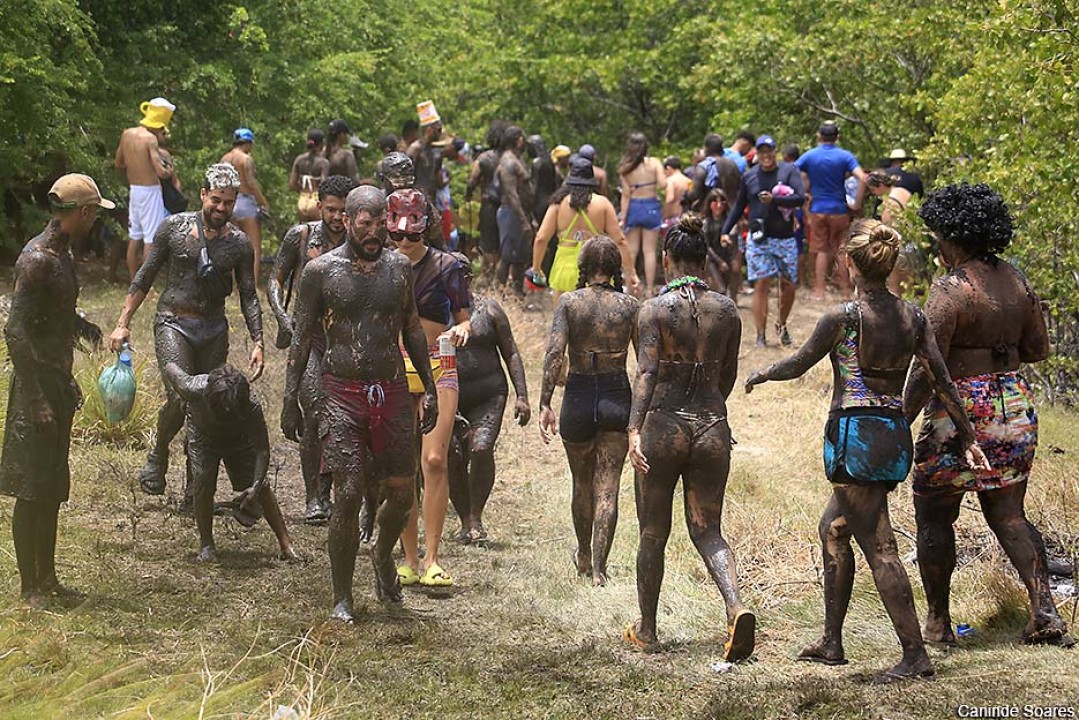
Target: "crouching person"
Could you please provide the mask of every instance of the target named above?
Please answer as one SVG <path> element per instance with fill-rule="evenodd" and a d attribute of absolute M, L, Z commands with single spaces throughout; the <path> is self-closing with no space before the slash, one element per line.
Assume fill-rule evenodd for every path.
<path fill-rule="evenodd" d="M 293 546 L 276 498 L 266 479 L 269 462 L 269 443 L 267 427 L 261 405 L 251 396 L 249 382 L 242 372 L 229 365 L 216 368 L 208 374 L 188 375 L 177 364 L 169 362 L 165 368 L 166 378 L 186 404 L 188 435 L 187 445 L 189 482 L 194 498 L 194 512 L 200 538 L 200 551 L 196 560 L 204 562 L 217 560 L 213 533 L 214 498 L 220 464 L 224 465 L 237 497 L 229 503 L 237 520 L 249 528 L 264 514 L 279 543 L 281 558 L 294 562 L 303 560 Z"/>

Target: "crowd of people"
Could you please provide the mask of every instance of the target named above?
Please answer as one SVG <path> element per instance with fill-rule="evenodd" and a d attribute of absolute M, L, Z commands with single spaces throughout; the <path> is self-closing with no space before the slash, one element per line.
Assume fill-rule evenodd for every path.
<path fill-rule="evenodd" d="M 852 537 L 863 551 L 902 646 L 902 658 L 881 680 L 932 675 L 925 642 L 956 644 L 948 603 L 960 499 L 976 491 L 988 522 L 1026 585 L 1031 605 L 1026 642 L 1072 644 L 1049 590 L 1044 543 L 1023 512 L 1023 500 L 1037 442 L 1037 414 L 1019 365 L 1043 360 L 1050 350 L 1040 304 L 1021 273 L 1000 258 L 1012 239 L 1011 215 L 999 195 L 984 185 L 951 185 L 930 193 L 919 210 L 948 272 L 933 284 L 924 312 L 893 292 L 904 241 L 889 222 L 922 187 L 897 150 L 889 168 L 865 174 L 831 122 L 820 126 L 817 147 L 803 154 L 767 135 L 740 134 L 729 148 L 713 133 L 684 172 L 679 157 L 652 158 L 645 135 L 631 133 L 617 171 L 617 202 L 592 146 L 552 148 L 516 126 L 495 122 L 470 167 L 465 203 L 480 191 L 474 240 L 454 226 L 445 160 L 468 160 L 468 143 L 445 136 L 438 111 L 428 100 L 398 138 L 384 135 L 374 179 L 360 178 L 351 131 L 342 119 L 311 132 L 289 175 L 299 221 L 284 234 L 265 295 L 278 324 L 274 345 L 288 352 L 281 429 L 299 445 L 308 524 L 327 524 L 335 619 L 352 622 L 354 565 L 361 543 L 369 544 L 376 595 L 385 602 L 401 603 L 403 586 L 446 587 L 457 581 L 442 565 L 440 549 L 450 502 L 460 516 L 459 542 L 487 542 L 483 516 L 497 474 L 494 451 L 514 385 L 513 417 L 523 426 L 532 418 L 523 357 L 497 293 L 472 291 L 476 264 L 503 298 L 528 289 L 555 297 L 538 411 L 542 442 L 562 439 L 571 475 L 575 572 L 603 587 L 618 516 L 619 483 L 627 455 L 634 470 L 639 536 L 636 570 L 640 617 L 624 629 L 625 641 L 646 651 L 658 648 L 657 615 L 675 488 L 682 481 L 689 535 L 726 604 L 728 661 L 744 660 L 754 653 L 756 616 L 741 599 L 735 555 L 720 529 L 733 441 L 726 408 L 739 373 L 741 321 L 735 300 L 745 267 L 758 345 L 765 343 L 770 289 L 779 283 L 778 342 L 795 344 L 787 327 L 805 249 L 816 254 L 813 293 L 822 296 L 832 275 L 844 302 L 824 310 L 812 334 L 789 358 L 750 373 L 744 387 L 799 377 L 828 355 L 834 378 L 823 456 L 832 492 L 819 526 L 824 561 L 825 631 L 798 659 L 832 665 L 846 664 L 841 634 L 853 581 Z M 123 133 L 115 164 L 128 175 L 130 240 L 146 245 L 108 344 L 116 351 L 131 341 L 131 319 L 162 276 L 153 323 L 154 347 L 167 395 L 139 484 L 148 495 L 165 493 L 171 439 L 186 425 L 184 498 L 196 517 L 200 562 L 216 559 L 213 520 L 218 468 L 223 463 L 236 496 L 227 506 L 247 526 L 265 516 L 286 559 L 300 560 L 267 477 L 271 453 L 264 411 L 250 391 L 266 364 L 259 282 L 260 215 L 269 210 L 251 158 L 254 132 L 237 128 L 231 152 L 205 170 L 197 209 L 170 213 L 163 205 L 176 174 L 160 148 L 175 106 L 161 97 L 142 105 L 142 124 Z M 86 174 L 60 177 L 49 194 L 53 218 L 20 255 L 6 337 L 14 369 L 0 469 L 0 490 L 16 497 L 13 530 L 23 597 L 35 607 L 77 595 L 56 579 L 56 516 L 69 491 L 68 449 L 72 418 L 81 401 L 71 373 L 76 336 L 102 337 L 75 309 L 78 286 L 69 246 L 87 236 L 99 208 L 113 208 Z M 919 568 L 930 604 L 921 629 L 888 515 L 887 496 L 913 469 Z M 251 342 L 248 375 L 228 364 L 229 330 L 224 304 L 235 288 Z M 854 219 L 868 192 L 885 198 L 879 219 Z M 915 443 L 910 425 L 924 408 L 925 421 Z M 630 345 L 637 358 L 635 377 L 626 373 Z M 558 386 L 563 387 L 560 413 L 552 407 Z"/>

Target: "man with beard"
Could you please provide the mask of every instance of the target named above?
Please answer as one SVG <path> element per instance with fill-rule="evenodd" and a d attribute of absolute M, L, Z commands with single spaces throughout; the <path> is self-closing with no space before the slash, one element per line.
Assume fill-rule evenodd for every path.
<path fill-rule="evenodd" d="M 497 218 L 497 212 L 501 202 L 499 189 L 496 180 L 496 175 L 501 154 L 502 137 L 507 126 L 504 121 L 496 121 L 491 124 L 487 134 L 488 149 L 479 154 L 471 170 L 466 189 L 466 201 L 470 200 L 476 189 L 480 187 L 481 197 L 479 228 L 479 246 L 484 259 L 483 266 L 483 275 L 489 279 L 493 276 L 499 260 L 499 236 Z"/>
<path fill-rule="evenodd" d="M 342 246 L 311 261 L 303 274 L 294 319 L 296 336 L 290 348 L 281 426 L 286 438 L 298 440 L 305 430 L 298 397 L 311 352 L 315 325 L 332 318 L 325 328 L 326 350 L 322 360 L 322 388 L 325 395 L 319 426 L 326 465 L 333 475 L 336 508 L 330 520 L 328 542 L 333 582 L 334 618 L 351 624 L 353 617 L 352 581 L 359 542 L 358 513 L 367 482 L 382 482 L 381 501 L 377 514 L 378 538 L 371 551 L 378 599 L 396 603 L 403 598 L 391 553 L 414 501 L 413 407 L 398 341 L 399 336 L 411 357 L 425 357 L 428 345 L 416 310 L 410 261 L 403 255 L 385 250 L 387 204 L 384 192 L 370 185 L 352 189 L 346 200 L 346 241 Z M 415 363 L 424 391 L 419 429 L 425 434 L 436 426 L 438 410 L 435 382 L 429 363 Z"/>
<path fill-rule="evenodd" d="M 13 371 L 6 417 L 2 459 L 0 463 L 0 492 L 16 497 L 12 521 L 12 531 L 23 600 L 33 607 L 47 607 L 51 598 L 76 599 L 82 595 L 61 585 L 54 570 L 59 506 L 68 499 L 70 480 L 68 457 L 72 419 L 82 397 L 71 372 L 76 335 L 84 335 L 91 327 L 100 341 L 100 330 L 77 314 L 78 283 L 70 250 L 71 239 L 85 239 L 94 223 L 98 207 L 113 209 L 114 202 L 102 198 L 95 182 L 87 175 L 71 174 L 58 178 L 48 195 L 53 217 L 45 230 L 26 245 L 16 262 L 14 288 L 5 334 Z"/>
<path fill-rule="evenodd" d="M 344 212 L 347 195 L 354 188 L 351 179 L 340 175 L 327 177 L 320 183 L 318 209 L 322 220 L 294 225 L 284 236 L 270 280 L 268 292 L 269 303 L 278 323 L 277 346 L 281 349 L 289 348 L 293 335 L 293 321 L 288 312 L 289 300 L 308 261 L 339 247 L 345 240 Z M 304 433 L 300 443 L 301 465 L 306 494 L 305 524 L 322 524 L 328 519 L 330 512 L 330 489 L 332 478 L 320 470 L 322 454 L 319 442 L 317 411 L 320 402 L 321 360 L 326 348 L 325 332 L 319 324 L 312 330 L 312 350 L 306 373 L 302 379 L 301 407 L 304 418 Z"/>
<path fill-rule="evenodd" d="M 239 290 L 240 304 L 253 345 L 249 361 L 253 381 L 262 374 L 264 358 L 261 311 L 256 291 L 252 245 L 246 235 L 229 222 L 240 185 L 240 176 L 232 165 L 221 163 L 208 167 L 201 193 L 202 209 L 169 216 L 159 229 L 147 258 L 133 280 L 114 331 L 110 334 L 110 344 L 114 352 L 130 339 L 130 321 L 152 288 L 158 272 L 167 267 L 166 284 L 160 295 L 154 322 L 155 351 L 161 372 L 172 361 L 187 375 L 205 374 L 225 364 L 228 354 L 228 325 L 223 302 L 232 293 L 234 276 Z M 165 491 L 170 441 L 184 424 L 184 406 L 181 398 L 166 378 L 167 403 L 159 410 L 156 442 L 139 477 L 140 486 L 147 494 L 160 495 Z"/>
<path fill-rule="evenodd" d="M 497 212 L 501 256 L 496 277 L 500 285 L 505 285 L 512 274 L 515 293 L 523 296 L 523 275 L 532 257 L 533 238 L 539 225 L 533 215 L 534 200 L 529 167 L 521 160 L 527 143 L 522 129 L 512 125 L 505 130 L 502 145 L 503 150 L 497 171 L 497 180 L 500 187 L 501 206 Z"/>

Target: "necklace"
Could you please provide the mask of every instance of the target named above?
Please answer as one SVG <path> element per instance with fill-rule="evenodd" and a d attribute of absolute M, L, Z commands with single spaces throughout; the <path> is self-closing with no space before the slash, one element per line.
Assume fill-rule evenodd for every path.
<path fill-rule="evenodd" d="M 665 294 L 672 291 L 679 290 L 687 286 L 703 290 L 708 290 L 710 289 L 706 282 L 699 277 L 687 275 L 676 279 L 669 282 L 660 290 L 660 294 Z"/>

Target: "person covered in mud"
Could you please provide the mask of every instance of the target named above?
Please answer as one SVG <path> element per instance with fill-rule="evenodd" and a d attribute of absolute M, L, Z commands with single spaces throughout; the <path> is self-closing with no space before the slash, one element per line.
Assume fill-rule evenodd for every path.
<path fill-rule="evenodd" d="M 69 448 L 72 420 L 82 400 L 80 388 L 72 375 L 73 353 L 77 335 L 101 338 L 100 329 L 77 314 L 78 283 L 70 248 L 73 240 L 87 237 L 96 219 L 98 207 L 113 209 L 114 202 L 102 198 L 96 183 L 88 175 L 67 174 L 55 181 L 48 194 L 52 217 L 45 229 L 24 247 L 16 262 L 11 304 L 4 332 L 12 370 L 0 464 L 0 493 L 16 497 L 12 518 L 12 532 L 23 601 L 34 608 L 48 608 L 53 598 L 62 601 L 77 601 L 83 594 L 61 584 L 56 575 L 55 558 L 59 507 L 70 498 Z"/>
<path fill-rule="evenodd" d="M 627 349 L 632 341 L 636 350 L 638 301 L 622 289 L 620 270 L 622 256 L 616 243 L 607 236 L 599 235 L 585 242 L 578 257 L 579 275 L 578 289 L 562 295 L 556 308 L 546 353 L 540 407 L 540 432 L 545 444 L 557 434 L 561 436 L 573 478 L 572 513 L 577 545 L 573 557 L 578 575 L 590 576 L 596 587 L 607 583 L 607 561 L 617 525 L 619 481 L 628 446 L 626 432 L 631 402 L 630 384 L 626 372 Z M 557 421 L 550 403 L 568 351 L 569 364 L 560 416 Z"/>
<path fill-rule="evenodd" d="M 321 220 L 294 225 L 284 236 L 269 283 L 267 300 L 278 322 L 277 347 L 287 350 L 293 338 L 293 321 L 288 312 L 289 301 L 308 261 L 339 247 L 345 240 L 345 201 L 354 184 L 349 178 L 337 175 L 328 177 L 321 181 L 318 191 L 318 209 Z M 301 463 L 306 499 L 304 522 L 309 525 L 326 523 L 331 512 L 330 491 L 332 484 L 331 473 L 322 471 L 317 411 L 321 402 L 321 360 L 326 348 L 325 332 L 317 323 L 312 330 L 312 351 L 302 383 L 300 399 L 305 425 L 300 444 Z"/>
<path fill-rule="evenodd" d="M 398 190 L 414 188 L 416 179 L 413 161 L 408 155 L 398 152 L 391 152 L 383 158 L 380 167 L 378 180 L 382 183 L 384 192 L 388 195 Z M 426 229 L 424 233 L 424 239 L 428 246 L 442 250 L 445 246 L 441 231 L 441 215 L 433 203 L 432 198 L 424 196 L 427 204 L 426 215 Z"/>
<path fill-rule="evenodd" d="M 213 532 L 214 499 L 220 467 L 223 463 L 237 497 L 229 503 L 238 522 L 251 528 L 263 514 L 278 541 L 281 559 L 296 562 L 303 560 L 294 548 L 275 495 L 266 478 L 270 459 L 268 432 L 261 405 L 251 395 L 249 382 L 242 372 L 227 364 L 212 370 L 207 374 L 189 375 L 174 362 L 167 362 L 162 372 L 186 406 L 188 467 L 194 502 L 194 513 L 200 539 L 199 562 L 215 562 L 217 558 Z"/>
<path fill-rule="evenodd" d="M 501 202 L 500 190 L 496 181 L 496 175 L 501 155 L 502 138 L 507 125 L 506 121 L 496 120 L 490 125 L 486 138 L 488 148 L 478 155 L 472 166 L 467 183 L 465 197 L 467 201 L 471 199 L 477 188 L 481 191 L 479 227 L 479 240 L 480 250 L 483 256 L 483 277 L 493 278 L 499 261 L 499 233 L 497 219 L 497 212 Z"/>
<path fill-rule="evenodd" d="M 756 616 L 744 607 L 739 594 L 734 553 L 721 533 L 721 517 L 730 464 L 732 438 L 725 403 L 735 383 L 741 323 L 736 307 L 729 297 L 710 290 L 700 276 L 704 273 L 707 248 L 701 216 L 687 212 L 664 238 L 663 270 L 668 281 L 657 297 L 645 302 L 640 313 L 638 366 L 629 425 L 629 456 L 636 471 L 636 494 L 640 537 L 637 559 L 637 586 L 641 617 L 626 627 L 623 638 L 646 652 L 658 648 L 656 617 L 664 571 L 665 547 L 671 529 L 673 493 L 681 476 L 685 501 L 685 517 L 691 539 L 724 599 L 729 633 L 724 659 L 731 662 L 747 659 L 753 653 Z"/>
<path fill-rule="evenodd" d="M 324 157 L 325 135 L 320 128 L 310 128 L 307 135 L 304 152 L 296 156 L 291 167 L 288 181 L 290 190 L 298 194 L 297 207 L 298 219 L 302 222 L 318 221 L 320 217 L 318 206 L 319 198 L 319 185 L 328 175 L 329 161 Z"/>
<path fill-rule="evenodd" d="M 409 145 L 406 153 L 415 166 L 415 188 L 421 191 L 430 202 L 434 202 L 439 190 L 448 182 L 443 176 L 442 169 L 444 157 L 444 150 L 448 141 L 443 140 L 443 128 L 441 119 L 432 101 L 424 101 L 417 104 L 420 136 Z"/>
<path fill-rule="evenodd" d="M 902 240 L 897 232 L 873 219 L 856 222 L 848 240 L 847 267 L 858 290 L 858 299 L 832 308 L 819 320 L 809 341 L 795 354 L 751 375 L 746 382 L 747 393 L 761 382 L 799 378 L 825 356 L 829 356 L 833 369 L 833 392 L 824 443 L 825 470 L 833 491 L 819 525 L 824 560 L 825 628 L 822 638 L 803 649 L 797 659 L 837 666 L 846 663 L 841 634 L 854 580 L 854 558 L 850 542 L 852 536 L 861 548 L 872 571 L 875 583 L 904 651 L 900 662 L 877 678 L 882 681 L 934 674 L 918 625 L 910 582 L 898 556 L 886 495 L 907 477 L 914 456 L 910 427 L 903 413 L 902 393 L 913 357 L 928 374 L 940 402 L 959 423 L 965 462 L 983 466 L 985 461 L 974 441 L 974 434 L 925 316 L 917 307 L 896 297 L 887 290 L 886 281 L 898 257 Z"/>
<path fill-rule="evenodd" d="M 531 173 L 523 156 L 526 149 L 525 131 L 516 126 L 509 126 L 503 134 L 502 150 L 496 175 L 500 190 L 500 206 L 497 212 L 497 220 L 499 229 L 500 257 L 497 273 L 497 282 L 503 286 L 512 278 L 514 291 L 519 295 L 523 293 L 524 274 L 532 255 L 533 241 L 538 224 L 533 214 L 534 200 Z"/>
<path fill-rule="evenodd" d="M 465 442 L 467 463 L 450 466 L 448 472 L 450 498 L 461 521 L 460 541 L 466 543 L 483 543 L 489 539 L 481 517 L 493 487 L 496 473 L 494 447 L 500 434 L 508 396 L 508 386 L 503 364 L 507 367 L 516 396 L 513 416 L 523 428 L 529 422 L 531 415 L 523 360 L 504 309 L 493 297 L 475 294 L 470 318 L 471 335 L 467 344 L 457 350 L 457 368 L 459 384 L 458 413 L 465 418 L 469 427 Z M 469 261 L 464 255 L 455 255 L 467 274 L 472 270 Z"/>
<path fill-rule="evenodd" d="M 385 248 L 386 194 L 371 185 L 353 188 L 346 200 L 346 243 L 308 262 L 302 277 L 294 317 L 294 338 L 290 347 L 282 412 L 282 429 L 286 438 L 297 441 L 306 430 L 299 398 L 318 325 L 324 325 L 326 348 L 322 358 L 322 389 L 324 396 L 319 426 L 325 464 L 333 475 L 335 508 L 329 522 L 328 541 L 333 587 L 334 619 L 353 622 L 353 577 L 359 541 L 358 512 L 368 483 L 380 483 L 382 500 L 377 512 L 378 538 L 371 551 L 376 592 L 380 600 L 399 604 L 403 597 L 391 554 L 414 502 L 414 411 L 398 340 L 415 356 L 424 356 L 427 346 L 414 301 L 411 271 L 407 259 Z M 417 372 L 424 391 L 419 432 L 426 434 L 435 427 L 439 411 L 434 379 L 429 365 L 420 362 Z"/>
<path fill-rule="evenodd" d="M 421 573 L 419 546 L 419 507 L 415 499 L 408 523 L 401 537 L 405 561 L 396 569 L 402 585 L 451 586 L 454 580 L 440 565 L 439 551 L 449 500 L 447 465 L 449 447 L 458 405 L 459 385 L 455 359 L 442 351 L 443 340 L 455 348 L 466 345 L 471 335 L 471 298 L 468 277 L 462 262 L 453 255 L 425 245 L 424 238 L 429 225 L 425 198 L 417 189 L 407 188 L 392 193 L 387 200 L 386 228 L 399 253 L 408 259 L 412 268 L 414 299 L 420 325 L 427 344 L 422 350 L 406 345 L 401 349 L 411 373 L 421 368 L 431 370 L 436 381 L 440 416 L 432 431 L 422 438 L 420 452 L 423 491 L 422 510 L 425 538 L 425 551 Z M 412 377 L 412 392 L 417 393 L 420 389 Z"/>
<path fill-rule="evenodd" d="M 531 174 L 534 198 L 533 209 L 533 216 L 537 224 L 541 223 L 549 206 L 551 196 L 561 183 L 544 139 L 541 135 L 536 134 L 527 137 L 527 147 L 529 156 L 531 160 Z"/>
<path fill-rule="evenodd" d="M 1049 354 L 1048 336 L 1040 301 L 1021 272 L 998 256 L 1010 245 L 1013 235 L 1012 217 L 1002 198 L 987 185 L 950 185 L 928 196 L 918 213 L 936 238 L 938 252 L 949 272 L 931 286 L 925 310 L 980 445 L 992 469 L 969 467 L 963 457 L 965 424 L 953 421 L 938 398 L 927 398 L 927 375 L 915 372 L 903 403 L 909 420 L 925 407 L 924 423 L 916 443 L 913 485 L 918 537 L 918 561 L 928 606 L 924 631 L 927 641 L 955 645 L 949 606 L 951 576 L 956 562 L 954 525 L 967 492 L 976 492 L 986 520 L 1023 581 L 1031 602 L 1029 622 L 1022 634 L 1024 642 L 1072 646 L 1074 642 L 1052 600 L 1043 537 L 1025 515 L 1024 501 L 1038 438 L 1037 416 L 1030 387 L 1019 370 L 1021 364 L 1043 361 Z"/>
<path fill-rule="evenodd" d="M 166 364 L 173 361 L 187 374 L 204 374 L 225 364 L 228 356 L 228 324 L 223 303 L 233 292 L 233 277 L 239 290 L 240 305 L 252 342 L 250 365 L 253 381 L 263 374 L 264 354 L 261 311 L 255 284 L 252 246 L 245 234 L 229 222 L 240 184 L 239 174 L 231 164 L 219 163 L 206 168 L 199 211 L 171 215 L 160 227 L 146 259 L 132 283 L 109 343 L 114 352 L 130 339 L 130 323 L 164 267 L 167 281 L 159 297 L 154 323 L 155 352 L 162 373 Z M 183 402 L 169 382 L 164 382 L 168 400 L 158 413 L 156 441 L 138 478 L 141 489 L 152 496 L 165 493 L 170 443 L 185 421 Z"/>

